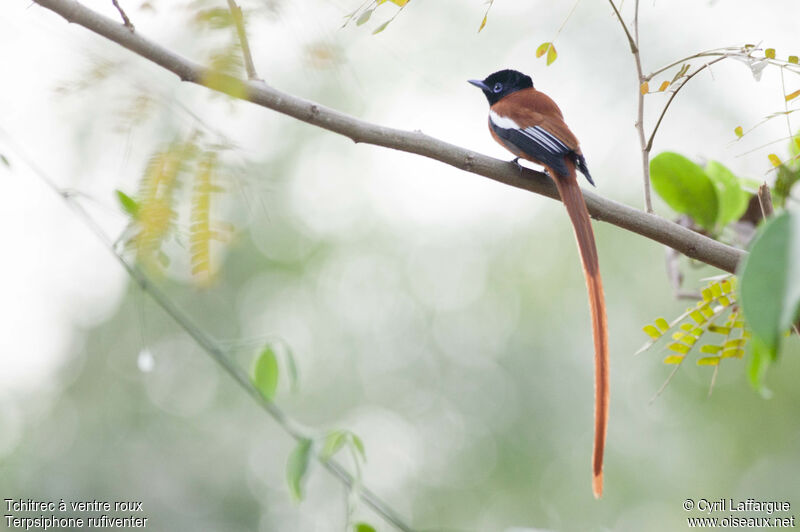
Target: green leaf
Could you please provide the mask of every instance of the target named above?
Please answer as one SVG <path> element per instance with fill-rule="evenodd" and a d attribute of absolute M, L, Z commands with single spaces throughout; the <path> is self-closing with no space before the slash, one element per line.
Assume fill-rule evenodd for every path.
<path fill-rule="evenodd" d="M 709 230 L 713 229 L 718 216 L 718 204 L 717 193 L 714 185 L 701 167 L 681 155 L 671 152 L 663 152 L 654 158 L 650 164 L 651 178 L 654 189 L 671 208 L 677 212 L 691 216 L 696 223 Z"/>
<path fill-rule="evenodd" d="M 12 167 L 11 166 L 9 161 L 6 156 L 1 153 L 0 154 L 0 162 L 2 162 L 2 164 L 8 168 Z"/>
<path fill-rule="evenodd" d="M 138 202 L 120 190 L 116 188 L 115 192 L 118 201 L 123 210 L 133 218 L 135 219 L 138 213 L 139 207 Z"/>
<path fill-rule="evenodd" d="M 375 528 L 368 524 L 363 522 L 355 523 L 354 528 L 353 527 L 354 532 L 376 532 Z"/>
<path fill-rule="evenodd" d="M 717 223 L 718 227 L 724 227 L 729 223 L 739 219 L 746 210 L 749 202 L 749 197 L 747 193 L 743 191 L 739 180 L 732 172 L 719 162 L 711 161 L 705 168 L 706 175 L 710 178 L 716 189 L 718 202 L 718 208 Z"/>
<path fill-rule="evenodd" d="M 536 58 L 538 58 L 544 55 L 548 50 L 551 44 L 550 42 L 544 42 L 539 45 L 535 53 Z"/>
<path fill-rule="evenodd" d="M 691 349 L 691 347 L 681 343 L 675 342 L 668 345 L 667 348 L 671 351 L 678 353 L 682 355 L 686 355 Z"/>
<path fill-rule="evenodd" d="M 661 332 L 665 332 L 669 329 L 669 325 L 667 321 L 663 318 L 658 318 L 655 320 L 655 324 Z"/>
<path fill-rule="evenodd" d="M 303 497 L 302 486 L 304 477 L 308 469 L 311 454 L 312 440 L 304 438 L 299 440 L 295 448 L 288 457 L 286 473 L 288 486 L 293 497 L 296 501 L 300 501 Z"/>
<path fill-rule="evenodd" d="M 286 362 L 288 371 L 290 388 L 292 392 L 298 391 L 299 383 L 299 374 L 295 358 L 292 350 L 286 344 L 285 348 Z"/>
<path fill-rule="evenodd" d="M 320 455 L 323 461 L 327 461 L 332 457 L 343 447 L 347 440 L 348 431 L 340 430 L 332 430 L 326 435 Z"/>
<path fill-rule="evenodd" d="M 273 399 L 277 388 L 279 373 L 277 358 L 274 351 L 271 346 L 266 346 L 259 355 L 254 366 L 252 379 L 253 383 L 262 395 L 269 400 Z"/>
<path fill-rule="evenodd" d="M 374 35 L 380 33 L 386 29 L 386 28 L 392 20 L 391 18 L 376 28 L 372 33 Z"/>
<path fill-rule="evenodd" d="M 350 434 L 351 440 L 354 446 L 361 456 L 364 462 L 366 462 L 366 458 L 365 447 L 360 437 L 355 434 L 351 432 Z"/>
<path fill-rule="evenodd" d="M 702 353 L 709 354 L 714 354 L 719 353 L 722 349 L 722 347 L 718 345 L 706 344 L 708 345 L 703 345 L 700 349 L 701 354 Z"/>
<path fill-rule="evenodd" d="M 754 339 L 750 361 L 748 367 L 748 377 L 753 388 L 761 393 L 763 397 L 768 398 L 771 396 L 771 392 L 764 384 L 766 373 L 772 361 L 772 357 L 768 351 L 758 339 Z"/>
<path fill-rule="evenodd" d="M 737 126 L 734 130 L 734 132 L 737 137 L 737 138 L 741 138 L 744 135 L 742 126 Z"/>
<path fill-rule="evenodd" d="M 719 365 L 720 357 L 714 356 L 712 357 L 705 357 L 698 359 L 697 364 L 697 365 L 701 366 L 706 365 Z"/>
<path fill-rule="evenodd" d="M 369 20 L 371 16 L 374 11 L 374 9 L 370 9 L 363 12 L 362 12 L 360 16 L 357 18 L 356 23 L 357 26 L 361 26 Z"/>
<path fill-rule="evenodd" d="M 655 326 L 651 325 L 646 325 L 643 329 L 644 332 L 653 339 L 655 340 L 659 339 L 662 335 L 662 334 Z"/>
<path fill-rule="evenodd" d="M 773 360 L 777 357 L 781 336 L 786 331 L 796 322 L 800 305 L 800 215 L 785 211 L 771 219 L 762 227 L 750 248 L 750 252 L 740 268 L 740 301 L 745 320 L 752 331 L 754 350 L 761 357 L 757 374 L 761 376 L 766 364 L 763 359 Z"/>

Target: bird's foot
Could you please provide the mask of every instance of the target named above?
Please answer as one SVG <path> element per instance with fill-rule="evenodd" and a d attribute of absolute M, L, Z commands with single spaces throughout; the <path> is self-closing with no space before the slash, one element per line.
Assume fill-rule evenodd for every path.
<path fill-rule="evenodd" d="M 524 168 L 520 163 L 520 161 L 519 163 L 520 157 L 516 157 L 511 161 L 510 162 L 516 165 L 516 166 L 521 174 L 522 173 Z"/>

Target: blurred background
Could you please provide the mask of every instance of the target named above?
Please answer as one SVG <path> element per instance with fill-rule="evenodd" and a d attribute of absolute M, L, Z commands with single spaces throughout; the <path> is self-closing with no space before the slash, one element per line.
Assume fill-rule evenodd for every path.
<path fill-rule="evenodd" d="M 353 429 L 366 443 L 365 482 L 419 530 L 675 530 L 686 526 L 685 498 L 788 499 L 797 508 L 800 436 L 797 338 L 787 340 L 783 358 L 767 378 L 774 397 L 763 400 L 745 381 L 745 360 L 726 361 L 708 398 L 712 370 L 685 363 L 662 395 L 651 401 L 671 370 L 657 351 L 632 356 L 647 339 L 640 328 L 657 317 L 676 318 L 689 303 L 672 298 L 661 245 L 603 223 L 595 225 L 607 298 L 612 351 L 611 404 L 604 499 L 595 502 L 590 489 L 593 383 L 592 348 L 584 284 L 570 225 L 559 203 L 415 156 L 364 145 L 179 81 L 171 74 L 29 2 L 15 1 L 0 5 L 0 55 L 5 73 L 0 95 L 0 151 L 10 163 L 1 169 L 0 224 L 4 253 L 0 274 L 0 490 L 2 498 L 140 500 L 154 530 L 330 531 L 346 526 L 346 491 L 316 463 L 308 474 L 305 500 L 294 504 L 285 483 L 285 464 L 294 442 L 130 280 L 109 251 L 23 161 L 27 156 L 61 187 L 81 192 L 78 200 L 114 240 L 127 224 L 113 190 L 135 194 L 149 155 L 177 136 L 198 128 L 213 142 L 226 143 L 223 194 L 214 195 L 213 218 L 236 228 L 229 242 L 212 247 L 216 281 L 201 289 L 190 279 L 184 221 L 168 251 L 170 266 L 158 283 L 247 370 L 264 341 L 278 338 L 291 348 L 300 371 L 299 391 L 292 393 L 283 378 L 275 401 L 299 422 L 320 429 Z M 642 205 L 639 151 L 635 128 L 637 78 L 624 34 L 606 2 L 580 2 L 555 42 L 560 58 L 549 67 L 533 54 L 540 42 L 552 40 L 573 4 L 496 1 L 480 34 L 485 3 L 412 1 L 381 34 L 371 33 L 397 9 L 383 4 L 365 25 L 340 27 L 359 0 L 243 2 L 256 66 L 269 85 L 377 123 L 424 133 L 498 158 L 511 159 L 486 131 L 486 99 L 465 81 L 509 66 L 530 73 L 537 87 L 555 98 L 579 138 L 601 195 L 638 207 Z M 786 134 L 786 122 L 773 120 L 734 144 L 734 127 L 748 128 L 785 105 L 779 70 L 767 68 L 757 83 L 747 65 L 730 59 L 695 78 L 679 95 L 661 127 L 653 153 L 672 149 L 698 160 L 719 160 L 741 177 L 768 179 L 767 149 L 749 151 Z M 792 21 L 800 17 L 798 2 L 775 0 L 755 10 L 751 2 L 678 0 L 641 5 L 641 44 L 645 73 L 700 50 L 746 43 L 775 47 L 781 57 L 800 52 Z M 228 38 L 191 21 L 199 8 L 225 7 L 225 2 L 122 2 L 138 32 L 201 63 Z M 689 290 L 720 271 L 683 262 Z M 361 504 L 355 515 L 384 531 L 392 528 Z M 668 96 L 647 96 L 649 128 Z M 117 18 L 111 2 L 87 1 L 86 5 Z M 148 113 L 134 112 L 141 94 L 152 97 Z M 675 217 L 662 203 L 656 212 Z"/>

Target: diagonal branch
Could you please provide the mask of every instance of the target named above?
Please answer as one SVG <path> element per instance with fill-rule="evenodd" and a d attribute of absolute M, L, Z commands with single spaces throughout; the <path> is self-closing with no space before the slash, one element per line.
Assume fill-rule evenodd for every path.
<path fill-rule="evenodd" d="M 244 97 L 248 101 L 349 138 L 355 142 L 376 145 L 424 156 L 502 183 L 555 199 L 559 197 L 554 185 L 544 173 L 528 170 L 521 173 L 516 165 L 477 153 L 428 136 L 418 131 L 410 132 L 373 124 L 307 100 L 279 91 L 260 82 L 248 82 L 230 78 L 231 83 L 241 84 L 246 90 Z M 658 216 L 640 211 L 588 191 L 583 191 L 590 214 L 596 219 L 608 222 L 673 248 L 687 256 L 732 273 L 746 253 L 741 250 L 716 241 Z M 202 85 L 204 79 L 209 79 L 207 69 L 143 37 L 138 33 L 132 33 L 123 26 L 83 6 L 74 0 L 34 0 L 40 5 L 57 13 L 69 21 L 80 25 L 124 47 L 175 74 L 182 80 Z"/>

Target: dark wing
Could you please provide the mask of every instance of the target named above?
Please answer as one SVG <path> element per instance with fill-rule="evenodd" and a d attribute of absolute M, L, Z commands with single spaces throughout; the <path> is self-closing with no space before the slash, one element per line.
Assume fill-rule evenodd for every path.
<path fill-rule="evenodd" d="M 492 131 L 510 151 L 521 157 L 551 168 L 560 175 L 566 176 L 568 171 L 564 158 L 572 152 L 565 144 L 539 126 L 524 128 L 505 128 L 498 126 L 495 120 L 490 116 L 490 127 Z"/>
<path fill-rule="evenodd" d="M 546 95 L 534 89 L 525 89 L 508 95 L 492 107 L 489 121 L 490 129 L 497 140 L 516 155 L 551 168 L 562 176 L 567 175 L 568 170 L 564 161 L 565 157 L 573 162 L 578 170 L 586 176 L 590 183 L 594 185 L 577 139 L 567 126 L 557 105 Z"/>

